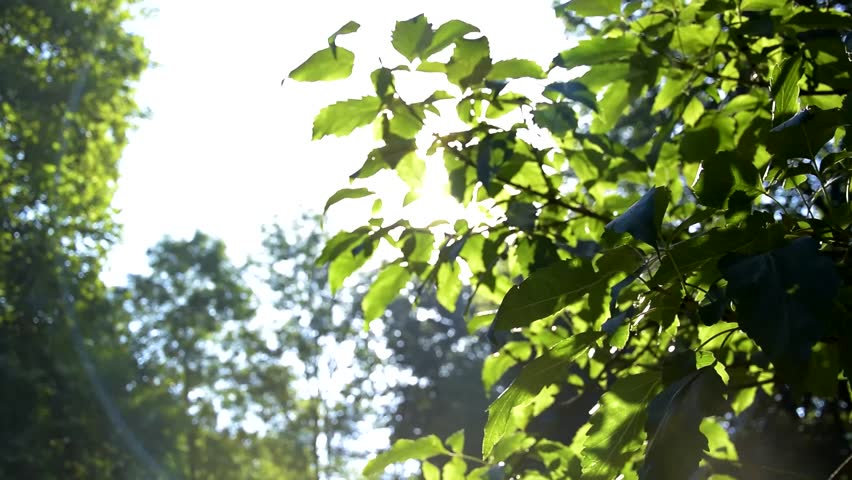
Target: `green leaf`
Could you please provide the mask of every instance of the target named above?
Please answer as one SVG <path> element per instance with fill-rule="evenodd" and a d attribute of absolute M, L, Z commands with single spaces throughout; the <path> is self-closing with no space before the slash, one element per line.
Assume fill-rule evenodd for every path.
<path fill-rule="evenodd" d="M 629 233 L 636 239 L 656 248 L 659 236 L 661 223 L 671 197 L 671 193 L 667 187 L 654 187 L 644 194 L 641 199 L 631 206 L 622 214 L 606 225 L 606 229 L 617 234 Z"/>
<path fill-rule="evenodd" d="M 618 270 L 596 270 L 587 262 L 562 261 L 536 271 L 520 284 L 511 288 L 504 298 L 495 317 L 494 328 L 500 330 L 507 330 L 528 325 L 532 322 L 556 313 L 571 304 L 581 299 L 588 293 L 594 290 L 604 291 L 607 286 L 607 280 Z"/>
<path fill-rule="evenodd" d="M 364 319 L 367 323 L 383 314 L 387 306 L 398 296 L 400 291 L 407 283 L 411 275 L 405 268 L 397 264 L 392 264 L 382 269 L 381 271 L 362 300 L 362 307 Z"/>
<path fill-rule="evenodd" d="M 424 51 L 421 57 L 425 59 L 434 54 L 439 52 L 454 43 L 468 33 L 479 32 L 478 28 L 459 20 L 450 20 L 439 27 L 435 32 L 429 45 Z"/>
<path fill-rule="evenodd" d="M 719 269 L 728 282 L 727 293 L 735 304 L 740 326 L 763 350 L 779 371 L 794 377 L 807 366 L 812 347 L 827 331 L 828 316 L 840 286 L 840 279 L 830 258 L 819 253 L 817 241 L 809 237 L 800 237 L 788 245 L 763 254 L 749 256 L 732 254 L 726 256 L 719 261 Z"/>
<path fill-rule="evenodd" d="M 689 478 L 697 468 L 703 451 L 707 449 L 707 440 L 700 430 L 701 421 L 706 417 L 720 413 L 724 404 L 724 384 L 711 365 L 691 373 L 670 385 L 651 402 L 648 408 L 646 428 L 648 439 L 644 462 L 639 472 L 639 478 L 643 480 L 680 480 Z"/>
<path fill-rule="evenodd" d="M 467 469 L 467 465 L 463 458 L 459 456 L 453 456 L 442 468 L 442 480 L 465 480 L 465 473 Z"/>
<path fill-rule="evenodd" d="M 631 36 L 622 36 L 612 38 L 594 37 L 588 40 L 581 41 L 576 47 L 562 52 L 553 61 L 554 65 L 568 69 L 580 66 L 588 65 L 588 66 L 614 62 L 625 60 L 637 52 L 638 38 Z"/>
<path fill-rule="evenodd" d="M 571 0 L 557 7 L 561 11 L 570 11 L 581 17 L 605 16 L 612 15 L 617 15 L 621 13 L 621 0 Z"/>
<path fill-rule="evenodd" d="M 472 40 L 462 39 L 457 40 L 453 55 L 446 67 L 446 74 L 449 81 L 463 89 L 483 81 L 491 67 L 490 48 L 486 37 Z"/>
<path fill-rule="evenodd" d="M 773 161 L 794 158 L 815 158 L 820 149 L 834 136 L 837 127 L 845 123 L 839 110 L 822 110 L 816 107 L 809 107 L 772 129 L 766 146 L 768 151 L 774 155 Z"/>
<path fill-rule="evenodd" d="M 362 474 L 369 477 L 380 475 L 384 471 L 387 466 L 413 459 L 422 461 L 438 455 L 447 454 L 451 454 L 444 447 L 440 439 L 434 434 L 414 440 L 404 439 L 397 440 L 392 447 L 388 450 L 379 454 L 367 463 Z"/>
<path fill-rule="evenodd" d="M 536 63 L 530 60 L 522 59 L 512 59 L 508 60 L 502 60 L 494 63 L 490 71 L 486 77 L 489 80 L 500 80 L 520 78 L 526 77 L 538 79 L 545 78 L 545 74 L 541 67 Z"/>
<path fill-rule="evenodd" d="M 655 98 L 651 112 L 652 114 L 667 109 L 672 103 L 674 99 L 684 95 L 684 88 L 688 85 L 690 78 L 684 75 L 685 76 L 677 76 L 667 77 L 663 86 Z"/>
<path fill-rule="evenodd" d="M 454 312 L 463 287 L 460 277 L 461 272 L 456 261 L 452 261 L 444 262 L 440 264 L 437 277 L 437 299 L 440 305 L 450 312 Z"/>
<path fill-rule="evenodd" d="M 798 105 L 799 89 L 798 84 L 804 74 L 803 67 L 804 62 L 802 54 L 797 54 L 781 63 L 776 69 L 771 80 L 771 92 L 773 100 L 773 118 L 776 123 L 780 123 L 792 116 L 799 110 Z"/>
<path fill-rule="evenodd" d="M 358 23 L 353 21 L 349 21 L 348 23 L 343 26 L 334 33 L 328 38 L 328 42 L 329 46 L 332 50 L 332 51 L 336 56 L 336 48 L 337 50 L 336 40 L 338 36 L 352 33 L 357 32 L 360 27 Z"/>
<path fill-rule="evenodd" d="M 578 334 L 559 343 L 525 366 L 519 375 L 512 383 L 491 405 L 488 410 L 488 418 L 485 428 L 483 443 L 483 456 L 487 457 L 491 455 L 495 445 L 505 436 L 514 430 L 514 424 L 512 418 L 512 409 L 533 400 L 543 389 L 551 385 L 563 382 L 567 374 L 566 367 L 587 350 L 604 333 L 591 331 Z"/>
<path fill-rule="evenodd" d="M 538 104 L 536 108 L 533 112 L 533 118 L 536 124 L 551 131 L 554 136 L 560 137 L 564 136 L 567 132 L 571 131 L 577 127 L 577 121 L 575 113 L 569 104 L 565 103 L 548 104 Z"/>
<path fill-rule="evenodd" d="M 740 7 L 740 11 L 763 11 L 786 6 L 789 3 L 785 0 L 742 0 Z"/>
<path fill-rule="evenodd" d="M 354 199 L 361 198 L 375 194 L 367 188 L 345 188 L 340 190 L 339 190 L 329 197 L 326 203 L 322 214 L 325 215 L 330 207 L 339 202 L 345 199 Z"/>
<path fill-rule="evenodd" d="M 422 472 L 424 480 L 440 480 L 441 473 L 439 468 L 433 464 L 427 461 L 423 461 L 421 467 Z"/>
<path fill-rule="evenodd" d="M 392 44 L 394 48 L 406 58 L 409 62 L 412 61 L 431 44 L 433 37 L 433 32 L 430 24 L 422 14 L 405 21 L 398 21 L 392 35 Z"/>
<path fill-rule="evenodd" d="M 508 342 L 499 351 L 486 357 L 483 363 L 481 375 L 483 386 L 486 392 L 489 392 L 494 385 L 503 375 L 503 374 L 520 361 L 526 361 L 532 353 L 532 345 L 528 342 Z"/>
<path fill-rule="evenodd" d="M 381 106 L 381 100 L 374 96 L 369 96 L 359 99 L 352 99 L 336 103 L 322 109 L 315 119 L 313 126 L 313 139 L 317 140 L 329 135 L 346 136 L 359 127 L 367 125 L 374 121 Z"/>
<path fill-rule="evenodd" d="M 549 84 L 544 90 L 543 95 L 556 103 L 559 99 L 559 95 L 565 99 L 576 101 L 586 106 L 594 111 L 598 110 L 596 98 L 594 94 L 589 90 L 587 86 L 580 82 L 576 81 L 570 81 L 568 82 L 557 82 Z"/>
<path fill-rule="evenodd" d="M 620 474 L 623 467 L 641 447 L 643 426 L 647 417 L 646 408 L 661 384 L 659 374 L 655 372 L 646 372 L 620 378 L 600 397 L 599 406 L 590 419 L 591 427 L 587 433 L 582 452 L 582 480 L 611 480 Z"/>
<path fill-rule="evenodd" d="M 354 53 L 341 47 L 336 47 L 336 50 L 329 47 L 315 53 L 307 60 L 295 69 L 290 72 L 289 78 L 297 81 L 308 82 L 337 80 L 347 78 L 351 74 L 354 64 Z"/>
<path fill-rule="evenodd" d="M 458 430 L 451 435 L 447 438 L 446 443 L 449 448 L 452 452 L 459 453 L 463 453 L 464 446 L 465 436 L 464 430 Z"/>

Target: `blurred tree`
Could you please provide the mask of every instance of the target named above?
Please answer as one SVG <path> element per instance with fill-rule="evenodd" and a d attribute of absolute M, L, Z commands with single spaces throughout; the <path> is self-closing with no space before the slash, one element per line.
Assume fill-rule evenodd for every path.
<path fill-rule="evenodd" d="M 117 343 L 104 288 L 98 277 L 107 247 L 117 237 L 110 204 L 117 174 L 116 166 L 132 118 L 140 113 L 132 99 L 132 85 L 149 62 L 141 38 L 125 31 L 123 25 L 130 17 L 127 1 L 11 0 L 0 3 L 0 447 L 0 478 L 129 478 L 158 470 L 155 459 L 148 455 L 126 426 L 119 408 L 128 406 L 124 385 L 136 375 L 128 352 Z"/>
<path fill-rule="evenodd" d="M 265 282 L 270 288 L 277 317 L 269 325 L 275 332 L 275 342 L 282 354 L 291 359 L 294 366 L 303 372 L 304 383 L 299 388 L 298 408 L 291 415 L 288 434 L 299 439 L 310 466 L 304 478 L 322 479 L 351 477 L 351 461 L 366 456 L 365 446 L 354 438 L 368 430 L 379 398 L 383 391 L 380 365 L 368 343 L 368 334 L 363 330 L 358 311 L 359 295 L 353 287 L 331 293 L 329 287 L 329 270 L 315 262 L 325 238 L 319 229 L 319 217 L 305 216 L 286 229 L 277 224 L 266 229 L 265 256 L 259 263 L 264 269 Z"/>
<path fill-rule="evenodd" d="M 411 375 L 410 380 L 398 385 L 394 392 L 398 399 L 389 421 L 393 441 L 402 438 L 413 438 L 434 434 L 444 439 L 462 428 L 465 432 L 464 451 L 471 455 L 478 455 L 489 402 L 481 377 L 483 362 L 491 351 L 491 345 L 482 337 L 468 334 L 462 307 L 451 313 L 436 302 L 433 292 L 421 297 L 416 307 L 406 298 L 399 298 L 389 306 L 388 313 L 384 318 L 386 343 L 392 354 L 389 360 L 394 366 Z"/>
<path fill-rule="evenodd" d="M 127 335 L 138 361 L 148 372 L 148 384 L 165 387 L 178 402 L 180 422 L 174 432 L 180 453 L 172 452 L 173 465 L 183 478 L 194 480 L 218 478 L 242 478 L 245 466 L 240 464 L 238 453 L 220 427 L 220 422 L 230 423 L 232 433 L 237 434 L 253 408 L 263 407 L 263 396 L 271 397 L 275 407 L 285 409 L 289 398 L 289 371 L 285 368 L 274 368 L 267 360 L 264 346 L 247 324 L 254 316 L 252 294 L 244 282 L 241 269 L 235 267 L 226 257 L 224 243 L 199 232 L 189 241 L 165 239 L 149 250 L 151 272 L 147 275 L 130 275 L 128 283 L 126 304 L 131 317 Z M 255 370 L 257 362 L 265 368 Z"/>

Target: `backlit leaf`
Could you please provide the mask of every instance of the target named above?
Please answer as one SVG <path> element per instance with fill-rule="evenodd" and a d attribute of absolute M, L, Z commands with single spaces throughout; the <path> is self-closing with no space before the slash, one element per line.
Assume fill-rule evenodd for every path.
<path fill-rule="evenodd" d="M 351 74 L 354 64 L 354 53 L 342 47 L 337 47 L 334 50 L 330 47 L 315 53 L 306 61 L 290 72 L 289 78 L 299 81 L 308 82 L 337 80 L 346 78 Z"/>
<path fill-rule="evenodd" d="M 440 439 L 437 436 L 432 435 L 423 437 L 414 440 L 404 439 L 397 440 L 390 449 L 379 454 L 368 462 L 362 473 L 364 476 L 371 477 L 379 475 L 384 471 L 386 467 L 396 463 L 400 463 L 410 459 L 419 460 L 425 460 L 435 456 L 450 453 L 444 447 Z"/>
<path fill-rule="evenodd" d="M 531 60 L 519 59 L 512 59 L 510 60 L 502 60 L 494 63 L 486 78 L 490 80 L 500 80 L 526 77 L 540 79 L 545 77 L 544 72 L 540 66 Z"/>
<path fill-rule="evenodd" d="M 620 378 L 600 397 L 599 406 L 589 420 L 591 427 L 587 433 L 582 452 L 582 480 L 610 480 L 618 476 L 626 462 L 641 448 L 643 427 L 647 416 L 646 408 L 661 385 L 659 374 L 655 372 L 646 372 Z"/>
<path fill-rule="evenodd" d="M 572 363 L 578 356 L 586 352 L 593 343 L 604 334 L 600 332 L 584 332 L 562 341 L 525 366 L 519 375 L 512 383 L 491 405 L 488 410 L 488 420 L 486 424 L 483 442 L 483 457 L 489 457 L 496 444 L 506 435 L 510 433 L 515 429 L 512 419 L 512 409 L 517 406 L 530 401 L 545 388 L 555 383 L 561 383 L 567 375 L 566 367 Z"/>
<path fill-rule="evenodd" d="M 313 126 L 313 139 L 316 140 L 328 135 L 346 136 L 359 127 L 370 124 L 376 118 L 382 101 L 373 95 L 359 99 L 352 99 L 336 103 L 322 109 L 315 119 Z"/>
<path fill-rule="evenodd" d="M 367 323 L 383 314 L 387 306 L 398 296 L 400 291 L 407 283 L 411 276 L 407 269 L 397 264 L 393 264 L 383 268 L 371 285 L 369 290 L 362 300 L 362 307 L 364 319 Z"/>

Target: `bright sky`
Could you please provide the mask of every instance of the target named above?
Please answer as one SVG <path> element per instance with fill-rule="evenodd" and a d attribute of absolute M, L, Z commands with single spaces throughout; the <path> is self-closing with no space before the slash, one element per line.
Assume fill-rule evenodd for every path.
<path fill-rule="evenodd" d="M 367 73 L 376 67 L 380 56 L 390 67 L 397 59 L 388 51 L 394 22 L 424 13 L 435 27 L 454 17 L 478 26 L 490 40 L 493 58 L 530 58 L 547 67 L 554 54 L 568 45 L 562 25 L 555 19 L 549 0 L 435 0 L 420 2 L 395 0 L 298 2 L 279 0 L 245 0 L 237 3 L 220 0 L 144 0 L 143 8 L 157 10 L 152 17 L 135 21 L 130 27 L 143 36 L 157 66 L 146 72 L 138 86 L 137 101 L 152 113 L 131 136 L 121 162 L 121 176 L 114 204 L 121 211 L 118 220 L 124 225 L 123 242 L 114 248 L 104 279 L 109 284 L 124 283 L 127 274 L 146 270 L 145 250 L 166 234 L 188 238 L 197 228 L 225 240 L 231 256 L 238 261 L 260 248 L 261 225 L 278 220 L 287 223 L 304 211 L 320 211 L 330 193 L 348 185 L 348 175 L 359 168 L 372 144 L 368 128 L 351 138 L 310 142 L 312 119 L 323 106 L 334 101 L 371 94 Z M 350 19 L 362 24 L 360 32 L 340 38 L 338 42 L 356 53 L 356 71 L 349 81 L 313 84 L 280 81 L 313 52 L 326 46 L 327 37 Z"/>

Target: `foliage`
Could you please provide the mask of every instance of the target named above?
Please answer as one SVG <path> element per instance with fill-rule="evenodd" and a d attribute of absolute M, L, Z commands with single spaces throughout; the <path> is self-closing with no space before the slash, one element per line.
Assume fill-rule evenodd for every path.
<path fill-rule="evenodd" d="M 269 301 L 275 313 L 263 321 L 277 357 L 292 363 L 294 368 L 301 372 L 299 384 L 294 382 L 292 398 L 280 427 L 281 435 L 297 440 L 291 447 L 291 454 L 302 460 L 292 468 L 300 478 L 324 479 L 349 477 L 352 462 L 369 454 L 364 445 L 352 445 L 352 439 L 358 431 L 373 427 L 378 399 L 384 392 L 373 374 L 381 368 L 359 322 L 358 289 L 347 288 L 332 295 L 329 288 L 329 273 L 327 267 L 313 264 L 325 239 L 316 216 L 306 215 L 286 228 L 276 224 L 265 231 L 264 256 L 257 262 L 263 279 L 271 295 Z"/>
<path fill-rule="evenodd" d="M 138 374 L 128 350 L 120 345 L 113 324 L 113 308 L 98 277 L 107 247 L 117 236 L 110 205 L 117 175 L 117 163 L 133 118 L 140 114 L 132 98 L 132 86 L 149 61 L 141 38 L 124 30 L 124 23 L 131 17 L 127 1 L 10 1 L 0 3 L 0 276 L 0 404 L 0 450 L 0 476 L 7 478 L 129 478 L 152 475 L 157 470 L 156 459 L 141 448 L 121 413 L 143 417 L 148 405 L 146 401 L 130 402 L 123 387 Z M 140 425 L 139 434 L 155 433 Z"/>
<path fill-rule="evenodd" d="M 845 395 L 851 363 L 844 353 L 852 344 L 848 263 L 852 211 L 847 131 L 852 115 L 849 97 L 852 18 L 845 3 L 709 0 L 662 2 L 598 2 L 571 0 L 555 9 L 578 39 L 577 46 L 556 54 L 546 71 L 523 59 L 492 60 L 488 40 L 469 24 L 453 20 L 435 28 L 423 15 L 396 24 L 391 43 L 400 56 L 371 74 L 375 94 L 331 105 L 316 117 L 313 136 L 342 135 L 372 123 L 381 141 L 351 178 L 354 185 L 331 197 L 329 204 L 359 196 L 365 180 L 382 170 L 395 170 L 416 196 L 419 184 L 409 165 L 443 161 L 450 194 L 464 205 L 479 205 L 491 212 L 478 221 L 426 226 L 404 219 L 373 218 L 362 227 L 333 235 L 320 256 L 338 286 L 378 251 L 392 253 L 371 293 L 370 312 L 379 312 L 410 279 L 417 285 L 436 285 L 440 304 L 453 310 L 462 291 L 461 271 L 470 272 L 471 306 L 500 302 L 488 334 L 494 341 L 527 344 L 530 359 L 488 411 L 480 469 L 443 471 L 443 478 L 480 478 L 492 467 L 521 478 L 625 478 L 684 479 L 700 472 L 746 478 L 747 466 L 728 445 L 722 415 L 747 410 L 757 389 L 798 399 L 814 393 L 830 403 Z M 535 437 L 526 426 L 571 387 L 600 397 L 585 425 L 566 443 Z M 379 473 L 385 465 L 407 459 L 421 460 L 424 478 L 439 478 L 431 458 L 442 455 L 460 459 L 435 436 L 397 443 L 369 465 L 365 473 Z M 437 74 L 447 81 L 416 101 L 397 92 L 396 81 L 406 75 Z M 841 459 L 837 448 L 806 477 L 828 476 Z M 310 59 L 290 75 L 297 80 L 325 80 Z M 446 134 L 446 126 L 454 122 L 465 127 Z M 450 59 L 435 54 L 451 47 Z"/>

